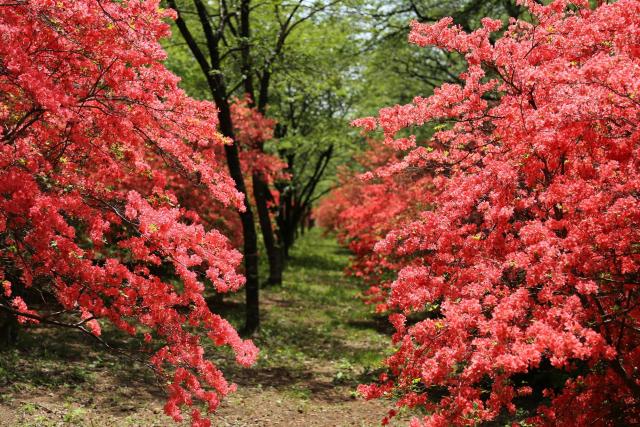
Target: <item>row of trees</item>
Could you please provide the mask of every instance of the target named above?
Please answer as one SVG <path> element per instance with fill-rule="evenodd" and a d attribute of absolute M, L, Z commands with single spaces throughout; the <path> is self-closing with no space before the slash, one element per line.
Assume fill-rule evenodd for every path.
<path fill-rule="evenodd" d="M 0 306 L 4 324 L 38 322 L 76 329 L 101 342 L 101 322 L 108 321 L 125 332 L 140 337 L 153 369 L 168 380 L 167 414 L 180 421 L 184 408 L 201 403 L 210 413 L 233 387 L 204 355 L 202 336 L 233 349 L 240 364 L 251 365 L 258 350 L 211 310 L 209 288 L 220 294 L 247 286 L 246 334 L 260 327 L 258 254 L 263 244 L 269 263 L 269 283 L 279 284 L 288 251 L 317 198 L 333 186 L 325 177 L 340 165 L 338 184 L 316 216 L 337 231 L 357 256 L 352 270 L 371 285 L 368 296 L 381 312 L 391 312 L 398 352 L 389 361 L 390 371 L 378 385 L 361 388 L 368 397 L 395 395 L 401 405 L 424 408 L 430 415 L 417 424 L 470 424 L 506 416 L 537 423 L 638 422 L 638 330 L 637 254 L 638 30 L 639 2 L 625 0 L 609 6 L 557 0 L 544 7 L 541 2 L 400 0 L 396 2 L 200 0 L 48 1 L 0 1 Z M 371 133 L 363 150 L 355 145 L 356 133 L 340 126 L 351 116 L 373 114 L 379 105 L 398 104 L 357 123 Z M 190 413 L 193 425 L 209 425 L 197 409 Z M 480 20 L 486 14 L 512 23 L 504 34 L 497 20 Z M 408 19 L 415 19 L 409 38 L 423 49 L 406 45 Z M 244 258 L 244 276 L 237 271 Z"/>
<path fill-rule="evenodd" d="M 317 188 L 333 156 L 336 131 L 328 124 L 344 119 L 350 95 L 339 91 L 349 65 L 344 56 L 333 63 L 326 59 L 325 49 L 348 49 L 346 29 L 332 15 L 342 1 L 310 3 L 301 0 L 289 3 L 277 1 L 252 4 L 249 0 L 214 2 L 168 0 L 167 5 L 177 12 L 176 27 L 184 42 L 170 41 L 169 48 L 172 55 L 169 65 L 189 79 L 184 86 L 195 96 L 212 99 L 219 108 L 220 132 L 235 142 L 243 124 L 236 121 L 232 112 L 234 100 L 243 96 L 249 108 L 262 117 L 268 115 L 276 119 L 275 135 L 252 141 L 250 145 L 225 147 L 227 163 L 237 188 L 245 195 L 245 210 L 240 213 L 246 282 L 246 332 L 251 333 L 259 327 L 258 228 L 255 223 L 257 219 L 269 266 L 268 284 L 281 284 L 283 267 L 300 225 L 309 217 L 312 205 L 317 197 Z M 279 174 L 267 174 L 262 166 L 273 166 L 279 163 Z M 332 76 L 319 83 L 320 72 Z M 330 30 L 330 36 L 322 38 L 322 33 Z"/>
<path fill-rule="evenodd" d="M 248 109 L 255 110 L 256 115 L 242 117 L 242 121 L 268 116 L 276 120 L 275 131 L 250 142 L 224 148 L 227 163 L 237 188 L 245 194 L 246 211 L 240 212 L 240 223 L 230 220 L 230 233 L 241 235 L 246 279 L 246 333 L 251 333 L 259 327 L 259 295 L 258 252 L 261 242 L 268 258 L 269 272 L 266 284 L 279 284 L 288 253 L 302 224 L 308 221 L 313 203 L 332 186 L 323 178 L 333 165 L 348 162 L 354 147 L 341 125 L 348 117 L 364 112 L 383 100 L 405 101 L 406 96 L 401 95 L 419 87 L 428 93 L 438 82 L 457 79 L 458 70 L 449 68 L 450 56 L 432 52 L 425 56 L 405 49 L 406 25 L 411 16 L 426 22 L 450 14 L 467 29 L 485 12 L 516 17 L 523 9 L 508 2 L 478 2 L 371 4 L 365 2 L 337 0 L 325 2 L 294 1 L 290 3 L 278 1 L 253 4 L 248 0 L 216 2 L 171 0 L 165 4 L 176 11 L 175 30 L 181 37 L 174 36 L 167 44 L 170 55 L 168 65 L 185 79 L 183 86 L 192 96 L 213 100 L 219 108 L 220 132 L 236 142 L 242 126 L 231 112 L 236 99 L 246 99 Z"/>
<path fill-rule="evenodd" d="M 377 115 L 353 122 L 370 136 L 370 149 L 358 157 L 355 167 L 341 171 L 341 186 L 326 197 L 315 214 L 323 225 L 334 230 L 355 255 L 352 270 L 371 284 L 367 295 L 395 326 L 396 353 L 387 360 L 388 369 L 377 384 L 361 386 L 360 392 L 368 398 L 393 397 L 398 405 L 425 411 L 422 418 L 411 421 L 414 426 L 474 425 L 484 422 L 514 422 L 520 425 L 634 425 L 640 423 L 640 293 L 638 289 L 640 195 L 640 85 L 640 1 L 622 0 L 614 3 L 556 0 L 546 5 L 528 0 L 503 10 L 513 17 L 505 31 L 502 20 L 485 18 L 470 32 L 465 14 L 431 23 L 413 22 L 408 40 L 425 49 L 430 58 L 458 55 L 449 71 L 461 66 L 464 72 L 437 86 L 429 97 L 416 96 L 410 103 L 381 109 Z M 430 14 L 413 3 L 406 10 L 429 22 Z"/>

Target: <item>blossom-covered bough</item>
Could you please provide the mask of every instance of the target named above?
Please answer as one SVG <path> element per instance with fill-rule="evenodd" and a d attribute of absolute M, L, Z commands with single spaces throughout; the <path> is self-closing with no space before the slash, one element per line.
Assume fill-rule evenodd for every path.
<path fill-rule="evenodd" d="M 414 43 L 459 52 L 469 64 L 461 85 L 443 84 L 428 98 L 416 97 L 411 104 L 382 109 L 377 117 L 355 121 L 367 131 L 382 130 L 385 144 L 400 151 L 400 161 L 393 158 L 370 174 L 374 182 L 420 170 L 432 177 L 433 187 L 418 194 L 421 210 L 397 225 L 388 217 L 376 230 L 391 230 L 375 244 L 376 256 L 384 257 L 396 274 L 386 292 L 386 306 L 395 312 L 389 317 L 396 328 L 397 352 L 387 360 L 390 371 L 378 384 L 359 388 L 366 397 L 396 396 L 399 406 L 422 407 L 427 415 L 411 423 L 416 426 L 474 425 L 484 421 L 509 419 L 539 425 L 636 425 L 640 418 L 640 0 L 624 0 L 591 8 L 588 1 L 556 0 L 547 5 L 527 0 L 530 19 L 510 22 L 507 30 L 498 37 L 502 22 L 484 18 L 481 27 L 468 35 L 446 19 L 432 25 L 413 23 L 409 40 Z M 437 125 L 429 142 L 397 135 L 416 126 Z M 359 209 L 352 207 L 332 215 L 352 215 Z M 396 187 L 407 194 L 413 190 L 407 185 Z M 347 232 L 345 239 L 360 238 Z"/>
<path fill-rule="evenodd" d="M 214 286 L 219 293 L 241 288 L 245 279 L 235 271 L 242 257 L 219 231 L 203 227 L 196 211 L 184 209 L 171 186 L 180 181 L 210 195 L 209 199 L 241 210 L 243 195 L 238 192 L 215 154 L 226 141 L 216 132 L 217 112 L 212 103 L 195 101 L 178 88 L 178 79 L 161 64 L 166 55 L 157 40 L 168 35 L 170 12 L 160 9 L 158 1 L 48 0 L 0 1 L 0 280 L 3 284 L 0 308 L 24 322 L 44 322 L 77 328 L 99 338 L 103 320 L 133 335 L 142 334 L 152 351 L 151 362 L 157 372 L 167 377 L 169 396 L 165 409 L 176 420 L 182 419 L 181 407 L 202 403 L 212 412 L 221 398 L 235 388 L 205 356 L 200 337 L 206 336 L 217 345 L 231 345 L 241 365 L 253 364 L 258 351 L 250 341 L 242 340 L 228 322 L 210 311 L 204 299 L 205 286 Z M 55 297 L 59 309 L 39 311 L 27 305 L 25 296 L 36 291 Z M 210 425 L 195 408 L 191 414 L 192 425 Z"/>

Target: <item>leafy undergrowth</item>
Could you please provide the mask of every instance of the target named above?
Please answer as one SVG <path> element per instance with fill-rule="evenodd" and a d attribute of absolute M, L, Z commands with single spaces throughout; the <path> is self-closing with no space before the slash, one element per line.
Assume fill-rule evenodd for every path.
<path fill-rule="evenodd" d="M 366 402 L 356 397 L 355 388 L 359 383 L 371 381 L 377 377 L 383 357 L 391 353 L 388 336 L 390 328 L 385 319 L 375 319 L 358 298 L 358 286 L 342 274 L 349 257 L 332 239 L 322 237 L 319 230 L 312 230 L 296 244 L 282 286 L 262 288 L 262 329 L 253 339 L 262 351 L 259 362 L 251 369 L 238 368 L 230 355 L 210 348 L 210 356 L 239 387 L 220 407 L 214 421 L 216 426 L 360 426 L 379 425 L 391 404 L 387 402 Z M 162 413 L 164 397 L 155 377 L 144 364 L 111 352 L 75 332 L 39 326 L 22 332 L 16 348 L 0 353 L 0 425 L 31 426 L 81 425 L 86 426 L 171 426 L 171 420 Z M 243 315 L 242 294 L 227 297 L 216 310 L 240 327 Z M 137 345 L 132 339 L 127 340 L 120 334 L 105 328 L 104 338 L 116 347 L 126 349 Z M 399 417 L 398 424 L 407 418 Z"/>

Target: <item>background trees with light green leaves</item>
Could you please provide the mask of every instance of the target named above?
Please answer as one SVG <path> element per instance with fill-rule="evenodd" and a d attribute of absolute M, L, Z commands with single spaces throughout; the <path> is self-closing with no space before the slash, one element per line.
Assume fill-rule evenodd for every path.
<path fill-rule="evenodd" d="M 506 20 L 522 15 L 522 9 L 510 0 L 425 1 L 306 0 L 286 1 L 223 0 L 207 2 L 200 0 L 170 0 L 165 5 L 178 10 L 182 24 L 192 35 L 191 45 L 186 41 L 184 29 L 174 24 L 173 38 L 166 41 L 169 67 L 183 78 L 182 86 L 192 96 L 229 104 L 232 98 L 251 93 L 257 109 L 277 122 L 274 140 L 265 142 L 262 150 L 277 155 L 287 163 L 287 178 L 273 183 L 280 196 L 275 201 L 257 177 L 241 177 L 253 181 L 253 225 L 243 221 L 245 228 L 260 225 L 263 249 L 269 261 L 268 283 L 279 284 L 289 249 L 297 236 L 309 223 L 312 204 L 334 185 L 336 168 L 341 165 L 350 166 L 354 155 L 367 144 L 348 123 L 355 118 L 374 114 L 379 106 L 409 102 L 416 95 L 427 96 L 438 85 L 445 81 L 456 82 L 460 73 L 464 71 L 460 58 L 436 49 L 419 48 L 406 42 L 410 21 L 434 22 L 445 16 L 452 16 L 457 24 L 468 30 L 476 28 L 483 16 L 492 16 Z M 259 248 L 246 240 L 253 238 L 245 231 L 245 258 L 248 276 L 248 302 L 257 308 L 257 258 L 250 255 Z M 213 64 L 212 39 L 206 35 L 207 24 L 215 36 L 217 64 Z M 208 63 L 209 69 L 204 69 L 194 53 L 194 43 Z M 256 311 L 253 321 L 248 319 L 249 330 L 258 328 L 259 315 Z M 216 84 L 224 83 L 222 98 L 215 99 Z"/>

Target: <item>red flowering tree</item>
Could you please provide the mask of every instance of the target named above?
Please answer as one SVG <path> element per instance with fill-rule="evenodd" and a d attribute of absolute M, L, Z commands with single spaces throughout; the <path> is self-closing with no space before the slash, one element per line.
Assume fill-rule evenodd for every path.
<path fill-rule="evenodd" d="M 432 186 L 431 174 L 423 171 L 405 171 L 400 174 L 384 173 L 374 176 L 371 171 L 398 160 L 397 152 L 378 141 L 370 139 L 368 149 L 354 157 L 359 170 L 370 171 L 363 174 L 354 174 L 353 170 L 344 168 L 338 171 L 338 187 L 321 200 L 314 213 L 319 225 L 327 230 L 336 232 L 338 240 L 342 245 L 347 246 L 353 255 L 347 273 L 361 279 L 368 288 L 365 293 L 365 302 L 376 304 L 376 310 L 382 313 L 388 309 L 387 300 L 390 285 L 395 272 L 403 266 L 393 259 L 374 251 L 374 245 L 390 231 L 412 220 L 423 207 L 421 203 L 422 194 L 430 190 Z"/>
<path fill-rule="evenodd" d="M 246 176 L 259 175 L 266 185 L 271 185 L 277 179 L 287 179 L 284 169 L 288 165 L 276 155 L 266 153 L 263 148 L 264 143 L 273 139 L 276 121 L 265 116 L 254 106 L 250 95 L 246 94 L 243 99 L 235 99 L 230 109 L 237 141 L 241 149 L 240 159 L 243 172 Z M 271 187 L 266 187 L 273 197 L 275 191 Z"/>
<path fill-rule="evenodd" d="M 234 133 L 238 144 L 241 169 L 244 176 L 250 176 L 255 173 L 259 174 L 265 182 L 270 184 L 276 179 L 287 178 L 283 171 L 286 165 L 276 156 L 265 153 L 261 148 L 261 144 L 273 138 L 275 121 L 264 116 L 245 99 L 235 99 L 230 107 L 233 124 L 237 126 Z M 168 181 L 170 187 L 182 201 L 183 206 L 198 213 L 202 222 L 210 227 L 214 227 L 223 233 L 231 242 L 235 248 L 241 248 L 243 244 L 243 237 L 242 226 L 236 206 L 216 200 L 212 200 L 208 189 L 202 186 L 194 188 L 186 178 L 175 173 Z M 222 146 L 216 146 L 213 153 L 220 159 L 224 159 L 225 154 Z M 278 196 L 275 189 L 269 188 L 274 200 Z M 251 180 L 248 184 L 248 193 L 253 194 Z M 254 198 L 247 198 L 251 205 L 255 208 Z"/>
<path fill-rule="evenodd" d="M 393 338 L 399 349 L 387 362 L 391 371 L 376 385 L 360 387 L 365 397 L 397 396 L 399 406 L 422 407 L 428 415 L 413 421 L 414 426 L 474 425 L 487 420 L 508 419 L 540 425 L 637 425 L 640 418 L 640 0 L 624 0 L 590 9 L 588 1 L 555 0 L 546 6 L 534 1 L 522 1 L 530 12 L 531 22 L 511 20 L 507 31 L 497 38 L 502 22 L 484 18 L 480 29 L 468 34 L 447 19 L 432 25 L 413 23 L 409 41 L 422 46 L 434 46 L 461 54 L 469 65 L 461 85 L 443 84 L 428 98 L 416 97 L 412 104 L 382 109 L 377 117 L 356 121 L 366 130 L 382 129 L 387 145 L 401 151 L 402 158 L 374 171 L 377 177 L 420 170 L 433 176 L 433 189 L 417 195 L 423 208 L 411 221 L 396 227 L 375 245 L 375 251 L 399 266 L 386 303 L 396 311 L 390 318 L 397 330 Z M 438 124 L 429 142 L 410 136 L 412 128 Z"/>
<path fill-rule="evenodd" d="M 207 285 L 221 292 L 238 289 L 245 279 L 235 271 L 242 257 L 219 231 L 204 228 L 196 211 L 184 209 L 169 182 L 175 175 L 224 205 L 242 209 L 242 197 L 218 161 L 215 148 L 227 143 L 216 131 L 217 113 L 212 103 L 192 101 L 177 87 L 178 79 L 160 63 L 166 57 L 157 40 L 169 34 L 165 19 L 172 15 L 159 8 L 159 1 L 124 1 L 76 0 L 38 1 L 20 0 L 0 3 L 0 280 L 3 284 L 0 309 L 13 315 L 21 322 L 45 322 L 79 329 L 99 339 L 101 322 L 108 321 L 129 334 L 142 334 L 152 351 L 151 362 L 157 372 L 169 378 L 166 412 L 176 420 L 182 420 L 181 407 L 201 402 L 212 412 L 221 398 L 235 388 L 205 356 L 200 337 L 205 335 L 216 345 L 231 345 L 240 364 L 251 365 L 258 351 L 250 341 L 243 341 L 229 323 L 209 310 L 202 295 Z M 38 310 L 28 306 L 24 296 L 35 289 L 54 296 L 61 310 Z M 210 425 L 195 408 L 191 414 L 192 425 Z"/>

